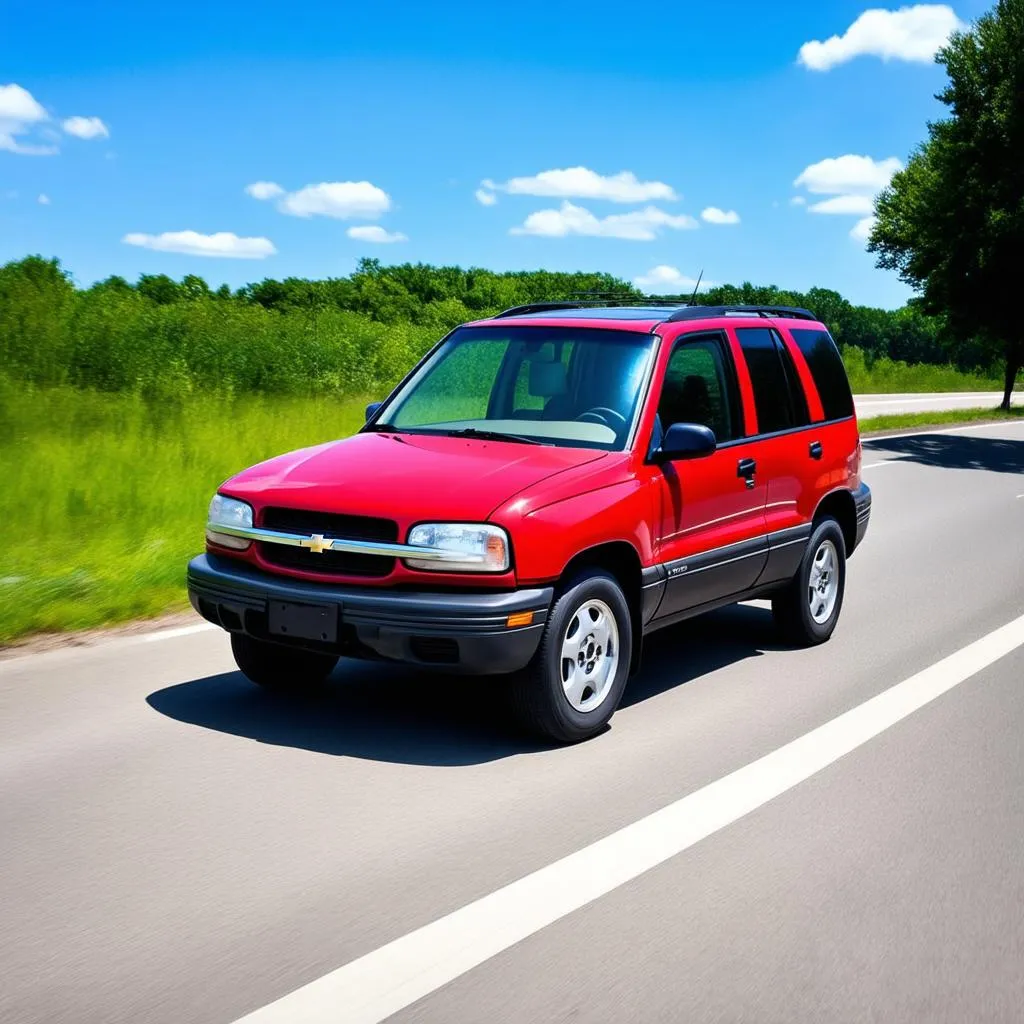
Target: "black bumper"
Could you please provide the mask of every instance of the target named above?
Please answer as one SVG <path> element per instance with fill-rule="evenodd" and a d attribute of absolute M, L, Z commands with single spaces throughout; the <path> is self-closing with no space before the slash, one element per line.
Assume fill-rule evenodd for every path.
<path fill-rule="evenodd" d="M 855 548 L 859 545 L 865 536 L 871 514 L 872 498 L 870 489 L 866 483 L 862 483 L 852 492 L 854 500 L 856 516 L 856 539 Z"/>
<path fill-rule="evenodd" d="M 232 632 L 243 632 L 255 637 L 351 657 L 377 658 L 474 674 L 510 673 L 526 666 L 537 649 L 553 596 L 552 587 L 500 592 L 463 593 L 403 591 L 317 583 L 267 574 L 246 564 L 213 555 L 199 555 L 188 564 L 187 583 L 191 604 L 202 617 Z M 271 600 L 338 606 L 338 642 L 330 644 L 271 636 L 268 627 L 268 605 Z M 509 628 L 505 620 L 513 613 L 533 611 L 532 625 Z"/>

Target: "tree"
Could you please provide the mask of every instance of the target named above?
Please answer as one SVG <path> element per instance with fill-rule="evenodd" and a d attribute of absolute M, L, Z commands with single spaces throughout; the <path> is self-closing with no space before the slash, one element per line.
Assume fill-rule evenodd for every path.
<path fill-rule="evenodd" d="M 1005 359 L 1003 408 L 1008 410 L 1014 382 L 1024 362 L 1024 326 L 1015 297 L 1020 285 L 1024 238 L 1024 0 L 1002 0 L 969 31 L 955 34 L 935 58 L 948 74 L 948 84 L 937 98 L 949 108 L 950 116 L 929 125 L 929 137 L 876 200 L 876 221 L 868 246 L 882 268 L 897 270 L 903 280 L 921 291 L 924 312 L 944 315 L 956 349 L 980 345 L 987 357 Z"/>

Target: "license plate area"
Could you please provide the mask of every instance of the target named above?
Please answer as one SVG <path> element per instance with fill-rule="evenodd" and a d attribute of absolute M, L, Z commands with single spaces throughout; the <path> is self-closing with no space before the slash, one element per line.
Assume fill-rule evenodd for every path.
<path fill-rule="evenodd" d="M 270 634 L 282 637 L 336 644 L 338 636 L 339 607 L 334 604 L 327 605 L 287 602 L 271 599 L 268 606 L 268 629 Z"/>

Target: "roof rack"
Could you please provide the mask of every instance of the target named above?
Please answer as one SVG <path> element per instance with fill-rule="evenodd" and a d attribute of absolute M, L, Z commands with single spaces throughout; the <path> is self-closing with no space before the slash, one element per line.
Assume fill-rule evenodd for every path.
<path fill-rule="evenodd" d="M 585 308 L 585 304 L 580 302 L 565 301 L 561 302 L 549 302 L 531 303 L 512 307 L 494 315 L 491 319 L 496 319 L 521 316 L 532 313 L 537 313 L 565 309 Z"/>
<path fill-rule="evenodd" d="M 762 317 L 785 317 L 815 321 L 817 317 L 809 310 L 797 307 L 748 305 L 708 306 L 695 305 L 679 309 L 667 318 L 667 322 L 672 322 L 709 317 L 732 315 L 744 315 Z"/>
<path fill-rule="evenodd" d="M 663 306 L 678 308 L 687 304 L 688 297 L 648 297 L 619 292 L 582 292 L 572 294 L 566 301 L 529 303 L 509 308 L 495 315 L 493 319 L 505 318 L 565 309 L 583 309 L 596 307 Z"/>

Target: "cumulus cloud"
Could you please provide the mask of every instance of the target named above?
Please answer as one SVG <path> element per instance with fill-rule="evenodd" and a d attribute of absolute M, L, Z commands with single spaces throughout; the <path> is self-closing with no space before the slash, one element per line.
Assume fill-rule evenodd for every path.
<path fill-rule="evenodd" d="M 372 219 L 389 210 L 391 205 L 390 195 L 368 181 L 346 182 L 324 182 L 307 186 L 294 192 L 286 193 L 280 200 L 278 207 L 284 213 L 300 217 L 323 216 L 338 219 Z"/>
<path fill-rule="evenodd" d="M 806 198 L 800 195 L 794 195 L 790 200 L 790 205 L 797 206 L 802 206 L 806 205 Z"/>
<path fill-rule="evenodd" d="M 0 149 L 21 155 L 51 155 L 58 152 L 57 147 L 22 142 L 17 137 L 30 131 L 36 126 L 49 119 L 45 109 L 27 90 L 16 84 L 0 85 Z"/>
<path fill-rule="evenodd" d="M 486 190 L 485 188 L 478 188 L 474 193 L 474 197 L 481 205 L 488 206 L 492 206 L 496 204 L 497 198 L 494 192 Z"/>
<path fill-rule="evenodd" d="M 876 220 L 875 216 L 862 217 L 850 231 L 850 236 L 857 241 L 863 242 L 867 241 L 874 227 Z"/>
<path fill-rule="evenodd" d="M 838 157 L 825 159 L 807 167 L 794 181 L 794 187 L 805 187 L 810 193 L 831 195 L 846 194 L 875 194 L 887 185 L 894 174 L 902 169 L 902 164 L 896 156 L 877 161 L 867 156 L 848 154 Z"/>
<path fill-rule="evenodd" d="M 716 225 L 735 225 L 740 223 L 740 217 L 736 211 L 724 211 L 716 207 L 708 207 L 702 211 L 701 217 L 705 222 Z"/>
<path fill-rule="evenodd" d="M 98 117 L 73 116 L 64 120 L 61 126 L 66 133 L 84 140 L 90 140 L 100 138 L 108 138 L 110 134 L 108 126 Z"/>
<path fill-rule="evenodd" d="M 896 60 L 930 63 L 939 48 L 947 43 L 952 33 L 967 28 L 949 5 L 917 4 L 896 10 L 872 9 L 865 11 L 853 22 L 842 36 L 835 35 L 824 41 L 810 40 L 799 49 L 798 62 L 811 70 L 825 71 L 861 56 L 875 56 L 885 61 Z"/>
<path fill-rule="evenodd" d="M 38 204 L 43 205 L 50 205 L 51 203 L 49 196 L 44 193 L 40 193 L 37 198 Z"/>
<path fill-rule="evenodd" d="M 159 251 L 199 256 L 244 259 L 261 259 L 275 254 L 277 250 L 269 239 L 262 237 L 240 237 L 230 232 L 219 232 L 207 235 L 187 230 L 176 232 L 167 232 L 157 235 L 141 233 L 129 233 L 122 238 L 123 243 Z"/>
<path fill-rule="evenodd" d="M 248 195 L 258 200 L 269 200 L 275 198 L 284 194 L 284 189 L 278 184 L 274 182 L 264 181 L 258 181 L 245 186 L 244 190 Z"/>
<path fill-rule="evenodd" d="M 354 226 L 347 229 L 347 236 L 353 239 L 366 242 L 383 244 L 403 242 L 409 240 L 405 234 L 398 232 L 389 232 L 379 225 L 367 225 L 365 226 Z"/>
<path fill-rule="evenodd" d="M 821 214 L 854 215 L 864 216 L 872 213 L 874 207 L 873 198 L 868 195 L 859 195 L 854 194 L 837 196 L 813 204 L 808 208 L 809 212 Z"/>
<path fill-rule="evenodd" d="M 534 235 L 546 237 L 562 237 L 577 235 L 644 241 L 654 240 L 663 229 L 684 230 L 698 227 L 697 221 L 688 215 L 672 215 L 654 206 L 619 214 L 599 218 L 585 208 L 573 205 L 567 201 L 558 209 L 548 209 L 535 212 L 528 216 L 522 226 L 512 228 L 510 233 L 518 235 Z"/>
<path fill-rule="evenodd" d="M 669 265 L 659 265 L 652 268 L 647 272 L 634 278 L 633 283 L 638 287 L 646 290 L 651 294 L 660 295 L 677 294 L 692 292 L 697 284 L 697 280 L 682 274 L 676 267 Z M 701 279 L 699 290 L 703 290 L 713 286 L 713 282 Z"/>
<path fill-rule="evenodd" d="M 620 203 L 630 203 L 656 200 L 676 201 L 679 197 L 670 185 L 656 181 L 640 181 L 632 171 L 625 171 L 605 176 L 583 166 L 543 171 L 533 176 L 512 178 L 502 184 L 486 179 L 481 184 L 489 192 L 500 191 L 510 194 L 564 198 L 603 200 Z"/>

